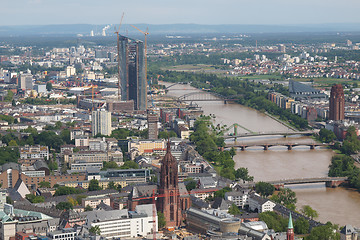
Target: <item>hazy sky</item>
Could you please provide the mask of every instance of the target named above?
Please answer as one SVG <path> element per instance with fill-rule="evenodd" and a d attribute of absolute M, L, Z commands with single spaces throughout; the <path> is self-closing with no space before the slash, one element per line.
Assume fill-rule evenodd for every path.
<path fill-rule="evenodd" d="M 116 23 L 120 21 L 122 12 L 125 12 L 124 23 L 170 24 L 175 23 L 220 24 L 286 24 L 319 23 L 360 23 L 360 0 L 176 0 L 62 0 L 0 0 L 0 25 L 21 25 L 30 24 L 34 25 L 55 24 L 67 24 L 84 23 L 95 24 Z"/>

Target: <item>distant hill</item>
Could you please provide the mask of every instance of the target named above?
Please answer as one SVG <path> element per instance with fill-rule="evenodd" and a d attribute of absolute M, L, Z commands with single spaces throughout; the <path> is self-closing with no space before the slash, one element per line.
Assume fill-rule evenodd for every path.
<path fill-rule="evenodd" d="M 236 34 L 257 33 L 289 33 L 312 32 L 356 32 L 360 31 L 360 24 L 350 23 L 352 24 L 335 24 L 291 25 L 243 25 L 239 24 L 213 25 L 187 24 L 164 24 L 160 25 L 142 24 L 136 24 L 137 27 L 144 30 L 148 27 L 151 34 L 169 34 L 218 33 L 232 33 Z M 0 36 L 24 36 L 28 35 L 39 36 L 61 36 L 81 34 L 85 36 L 89 36 L 92 30 L 97 35 L 101 34 L 102 30 L 106 25 L 76 24 L 65 24 L 63 25 L 44 25 L 0 26 Z M 130 34 L 138 33 L 134 28 L 129 25 L 123 24 L 121 31 L 124 35 L 126 30 Z M 114 25 L 109 24 L 110 28 L 106 31 L 107 35 L 113 35 L 114 31 Z"/>

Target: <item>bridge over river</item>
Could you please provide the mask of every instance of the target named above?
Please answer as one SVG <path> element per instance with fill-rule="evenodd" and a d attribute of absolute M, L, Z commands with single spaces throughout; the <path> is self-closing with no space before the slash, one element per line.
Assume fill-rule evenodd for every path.
<path fill-rule="evenodd" d="M 255 142 L 257 143 L 252 143 L 230 144 L 226 144 L 225 149 L 232 148 L 240 148 L 242 152 L 246 150 L 246 148 L 253 147 L 263 147 L 264 150 L 270 150 L 268 149 L 274 146 L 283 146 L 287 147 L 288 150 L 292 150 L 294 148 L 292 147 L 301 146 L 309 146 L 311 150 L 312 149 L 315 149 L 315 147 L 324 146 L 329 146 L 329 144 L 312 142 L 308 143 L 285 142 L 283 142 L 279 143 L 263 142 Z"/>
<path fill-rule="evenodd" d="M 234 139 L 247 137 L 260 136 L 277 136 L 277 135 L 286 137 L 288 136 L 297 135 L 301 135 L 308 136 L 313 134 L 315 132 L 313 131 L 296 131 L 292 132 L 255 132 L 241 133 L 234 135 L 229 135 L 222 137 L 225 139 L 230 139 L 234 138 Z"/>
<path fill-rule="evenodd" d="M 273 181 L 264 181 L 273 185 L 274 185 L 277 190 L 278 190 L 285 187 L 285 185 L 307 184 L 316 183 L 325 183 L 326 187 L 338 187 L 339 185 L 348 181 L 348 177 L 316 177 L 312 178 L 307 178 L 289 179 L 285 179 Z M 245 186 L 250 187 L 254 187 L 256 183 L 251 182 L 244 185 Z"/>

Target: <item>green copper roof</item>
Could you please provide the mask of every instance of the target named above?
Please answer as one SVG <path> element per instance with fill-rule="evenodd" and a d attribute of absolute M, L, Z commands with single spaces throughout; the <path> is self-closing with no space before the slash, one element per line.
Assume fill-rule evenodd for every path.
<path fill-rule="evenodd" d="M 293 229 L 293 225 L 291 211 L 289 217 L 288 229 Z"/>

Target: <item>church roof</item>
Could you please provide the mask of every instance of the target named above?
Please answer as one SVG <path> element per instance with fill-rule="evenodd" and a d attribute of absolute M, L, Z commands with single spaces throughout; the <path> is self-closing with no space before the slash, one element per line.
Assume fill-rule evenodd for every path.
<path fill-rule="evenodd" d="M 156 185 L 137 185 L 139 186 L 134 186 L 131 192 L 130 197 L 131 198 L 149 197 L 151 197 L 155 191 L 156 194 L 158 186 Z"/>
<path fill-rule="evenodd" d="M 314 89 L 314 88 L 310 86 L 296 81 L 290 80 L 289 83 L 289 92 L 292 93 L 320 93 L 320 90 Z"/>

